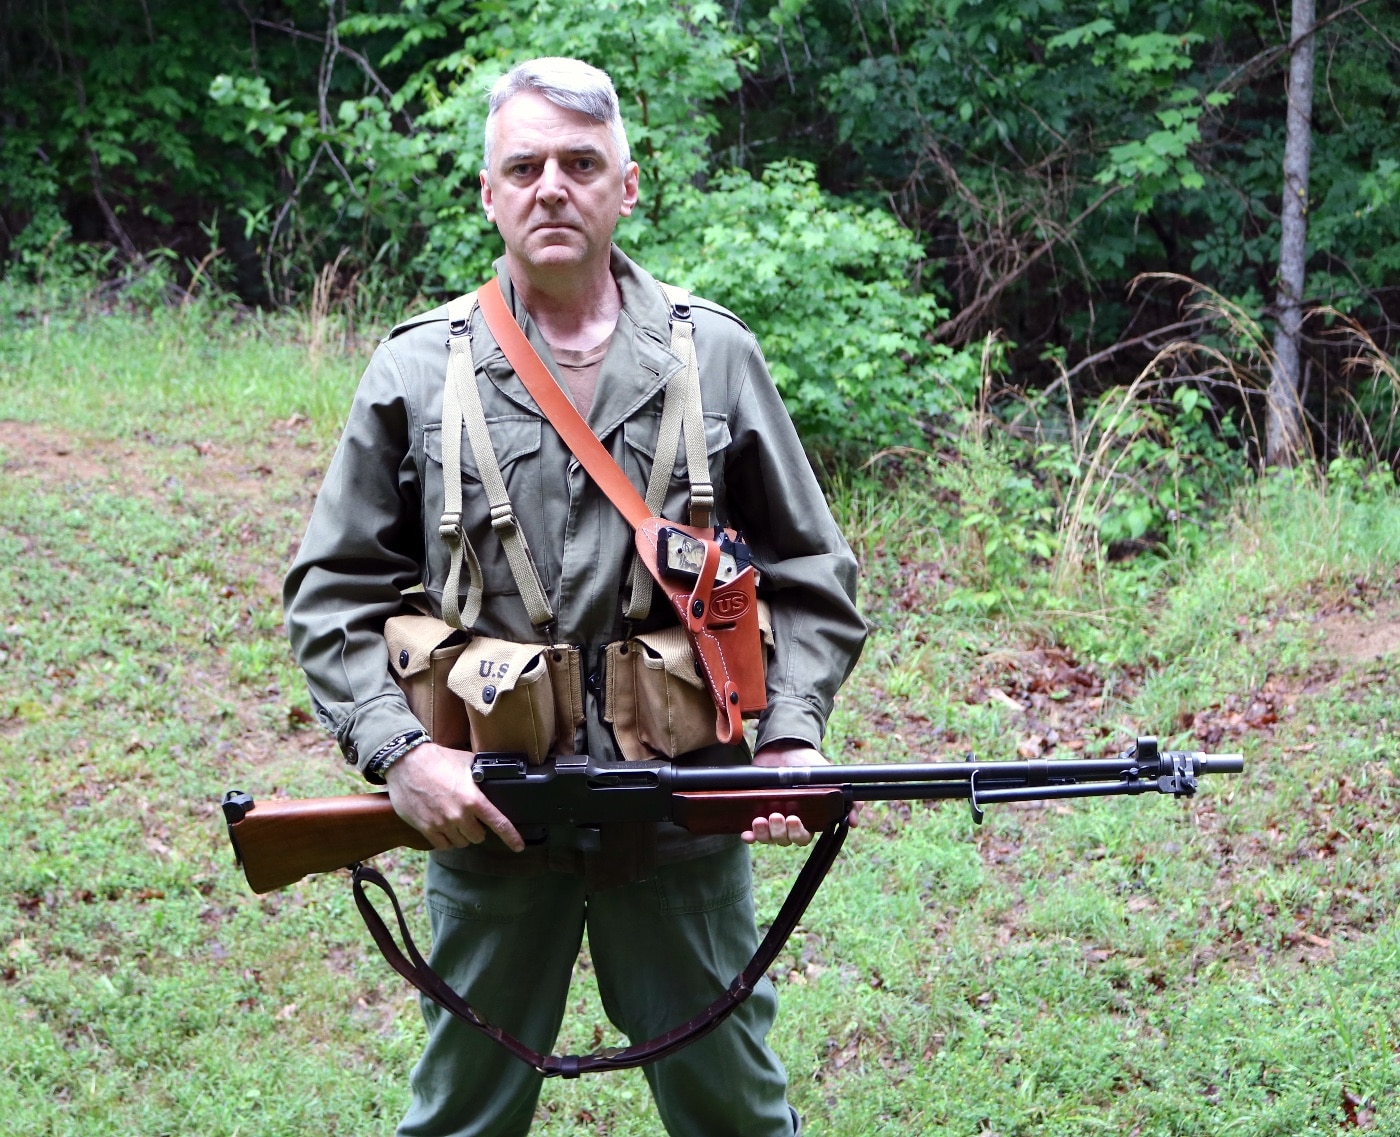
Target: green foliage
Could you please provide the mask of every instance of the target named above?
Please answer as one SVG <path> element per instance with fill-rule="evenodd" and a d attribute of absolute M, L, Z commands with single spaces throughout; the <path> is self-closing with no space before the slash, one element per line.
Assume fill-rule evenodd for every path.
<path fill-rule="evenodd" d="M 477 202 L 484 90 L 512 63 L 535 54 L 580 54 L 613 73 L 642 171 L 642 208 L 619 232 L 629 252 L 726 303 L 760 331 L 789 400 L 819 450 L 914 441 L 976 385 L 981 363 L 959 348 L 995 331 L 1005 346 L 998 364 L 1033 388 L 1054 381 L 1053 358 L 1069 363 L 1133 329 L 1178 318 L 1165 294 L 1129 299 L 1125 286 L 1142 271 L 1184 273 L 1259 312 L 1274 289 L 1285 103 L 1279 24 L 1266 9 L 1237 0 L 1064 0 L 740 0 L 613 0 L 585 7 L 559 0 L 355 0 L 252 0 L 236 5 L 67 3 L 56 8 L 5 0 L 0 72 L 0 253 L 11 272 L 61 290 L 112 264 L 98 246 L 173 249 L 167 293 L 197 277 L 262 305 L 373 285 L 379 300 L 457 291 L 485 277 L 500 247 Z M 1310 297 L 1356 317 L 1391 351 L 1388 286 L 1400 270 L 1396 12 L 1367 5 L 1321 27 L 1309 217 Z M 1318 418 L 1334 423 L 1336 398 L 1385 420 L 1332 355 L 1320 369 Z M 1126 351 L 1074 383 L 1074 400 L 1087 404 L 1142 362 Z M 1131 536 L 1146 516 L 1141 507 L 1120 531 Z M 1382 420 L 1377 447 L 1395 445 Z"/>
<path fill-rule="evenodd" d="M 1361 502 L 1372 502 L 1385 498 L 1394 492 L 1397 484 L 1394 472 L 1388 467 L 1378 467 L 1371 458 L 1345 454 L 1332 459 L 1328 464 L 1325 480 L 1328 487 Z"/>
<path fill-rule="evenodd" d="M 911 0 L 846 5 L 816 0 L 779 6 L 760 0 L 740 8 L 761 44 L 769 102 L 744 101 L 729 128 L 753 163 L 796 153 L 818 159 L 827 188 L 879 188 L 945 264 L 941 279 L 954 312 L 968 305 L 968 317 L 952 330 L 963 339 L 997 328 L 1027 347 L 1017 363 L 1052 380 L 1035 362 L 1045 339 L 1076 352 L 1117 338 L 1131 317 L 1123 286 L 1140 272 L 1165 269 L 1194 276 L 1229 296 L 1271 295 L 1277 251 L 1287 53 L 1277 51 L 1279 27 L 1265 10 L 1234 0 L 1043 3 L 1039 0 Z M 1319 95 L 1314 114 L 1310 237 L 1313 296 L 1343 306 L 1380 327 L 1400 216 L 1390 166 L 1395 150 L 1397 16 L 1370 10 L 1329 23 L 1319 32 Z"/>
<path fill-rule="evenodd" d="M 921 177 L 913 185 L 969 240 L 1009 241 L 1064 225 L 1083 209 L 1098 211 L 1103 190 L 1131 189 L 1131 207 L 1107 206 L 1090 221 L 1091 235 L 1077 242 L 1087 275 L 1109 277 L 1124 268 L 1123 227 L 1167 193 L 1203 188 L 1194 153 L 1202 113 L 1227 101 L 1222 95 L 1204 99 L 1187 77 L 1205 34 L 1189 26 L 1217 27 L 1227 5 L 1208 4 L 1189 15 L 1152 0 L 1118 4 L 1107 12 L 1087 2 L 1048 7 L 1033 0 L 1001 0 L 983 5 L 943 0 L 933 5 L 909 2 L 889 6 L 889 53 L 873 28 L 865 28 L 866 39 L 831 41 L 830 70 L 819 84 L 841 137 L 880 181 L 901 180 L 908 169 L 939 158 L 955 164 L 958 179 Z"/>
<path fill-rule="evenodd" d="M 1055 527 L 1056 505 L 1050 486 L 1036 475 L 1038 466 L 1032 454 L 1005 437 L 972 434 L 954 439 L 951 452 L 927 463 L 927 474 L 932 485 L 947 495 L 952 506 L 950 544 L 957 554 L 956 566 L 962 583 L 943 601 L 945 610 L 984 613 L 1014 610 L 1032 596 L 1044 597 L 1047 565 L 1060 545 Z M 1045 453 L 1041 461 L 1049 461 L 1053 455 Z"/>
<path fill-rule="evenodd" d="M 450 2 L 347 22 L 344 31 L 396 32 L 402 36 L 388 58 L 402 60 L 426 40 L 464 36 L 463 47 L 419 70 L 405 82 L 398 99 L 414 96 L 427 105 L 412 136 L 397 131 L 390 109 L 373 96 L 341 102 L 330 127 L 315 113 L 276 99 L 261 76 L 219 77 L 210 88 L 214 100 L 246 112 L 245 129 L 285 156 L 312 194 L 317 186 L 336 213 L 394 232 L 399 243 L 416 233 L 422 243 L 410 262 L 428 287 L 455 290 L 488 274 L 498 243 L 476 200 L 486 88 L 510 63 L 534 54 L 574 54 L 590 59 L 611 72 L 628 118 L 630 143 L 643 168 L 643 200 L 618 237 L 653 272 L 731 307 L 755 328 L 798 425 L 828 446 L 853 441 L 868 447 L 918 438 L 921 423 L 965 399 L 978 380 L 977 358 L 931 344 L 933 327 L 946 312 L 907 284 L 923 250 L 887 211 L 823 194 L 809 165 L 778 163 L 758 179 L 740 170 L 706 175 L 716 119 L 703 108 L 739 85 L 738 64 L 750 51 L 708 2 L 681 8 L 661 0 L 619 0 L 583 19 L 576 8 L 542 0 L 514 0 L 505 22 Z M 308 180 L 324 153 L 334 153 L 348 179 Z"/>
<path fill-rule="evenodd" d="M 1222 511 L 1247 476 L 1231 458 L 1232 423 L 1219 419 L 1201 390 L 1181 385 L 1161 404 L 1145 399 L 1140 389 L 1113 389 L 1085 409 L 1077 421 L 1068 423 L 1065 412 L 1042 399 L 1005 402 L 994 416 L 961 415 L 962 431 L 945 433 L 942 449 L 916 466 L 906 457 L 909 484 L 931 487 L 944 507 L 929 522 L 942 534 L 942 551 L 959 581 L 939 601 L 943 612 L 994 615 L 1036 610 L 1044 613 L 1057 632 L 1088 654 L 1099 654 L 1116 632 L 1081 622 L 1084 609 L 1127 599 L 1159 584 L 1167 568 L 1189 564 L 1218 528 Z"/>
<path fill-rule="evenodd" d="M 31 247 L 53 231 L 55 210 L 73 213 L 80 203 L 86 219 L 97 196 L 106 196 L 119 224 L 134 231 L 172 223 L 171 206 L 197 200 L 212 206 L 273 193 L 273 173 L 248 160 L 249 148 L 229 152 L 219 145 L 231 132 L 233 118 L 205 95 L 215 74 L 216 42 L 237 56 L 247 56 L 246 18 L 234 9 L 181 5 L 164 6 L 158 31 L 147 6 L 71 0 L 60 9 L 26 5 L 6 22 L 6 69 L 1 77 L 6 105 L 5 160 L 0 163 L 0 206 L 12 231 L 22 233 L 26 223 L 39 223 L 41 235 L 27 241 Z M 274 70 L 292 69 L 305 53 L 284 39 L 264 44 L 259 61 Z M 320 5 L 292 0 L 289 12 L 315 13 Z"/>
<path fill-rule="evenodd" d="M 1120 541 L 1135 542 L 1151 535 L 1169 535 L 1172 548 L 1196 546 L 1221 501 L 1241 479 L 1230 443 L 1237 433 L 1231 420 L 1206 415 L 1211 405 L 1199 388 L 1182 385 L 1172 391 L 1170 408 L 1139 402 L 1114 424 L 1122 463 L 1114 469 L 1115 491 L 1099 515 L 1096 532 L 1105 546 Z M 1098 402 L 1099 412 L 1121 394 L 1112 391 Z"/>
<path fill-rule="evenodd" d="M 642 259 L 657 275 L 717 301 L 741 315 L 756 334 L 791 413 L 806 436 L 828 441 L 855 440 L 868 447 L 918 439 L 925 423 L 969 402 L 980 382 L 979 356 L 932 343 L 932 328 L 944 313 L 932 296 L 915 294 L 907 284 L 909 266 L 921 256 L 917 245 L 888 212 L 840 200 L 818 189 L 810 164 L 776 164 L 757 179 L 738 169 L 715 177 L 704 192 L 691 190 L 679 196 L 677 207 L 655 233 L 637 233 Z"/>

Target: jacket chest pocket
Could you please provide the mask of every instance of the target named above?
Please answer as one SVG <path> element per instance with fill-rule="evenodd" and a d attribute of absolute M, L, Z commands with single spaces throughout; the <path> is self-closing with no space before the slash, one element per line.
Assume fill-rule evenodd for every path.
<path fill-rule="evenodd" d="M 522 415 L 488 418 L 487 423 L 497 461 L 511 505 L 536 560 L 544 588 L 550 589 L 549 557 L 544 552 L 546 539 L 540 462 L 541 422 L 535 417 Z M 462 514 L 464 528 L 481 565 L 485 596 L 513 594 L 518 591 L 500 539 L 491 524 L 491 508 L 471 445 L 464 431 L 461 443 Z M 445 498 L 441 423 L 424 427 L 424 522 L 429 588 L 441 589 L 449 571 L 450 555 L 447 543 L 438 534 Z"/>
<path fill-rule="evenodd" d="M 639 415 L 623 424 L 629 476 L 635 485 L 648 486 L 654 462 L 661 419 L 660 412 Z M 714 488 L 718 517 L 723 518 L 727 514 L 724 491 L 724 452 L 732 441 L 726 414 L 708 411 L 704 415 L 705 441 L 710 478 Z M 673 521 L 686 522 L 690 487 L 684 437 L 680 443 L 661 515 Z"/>

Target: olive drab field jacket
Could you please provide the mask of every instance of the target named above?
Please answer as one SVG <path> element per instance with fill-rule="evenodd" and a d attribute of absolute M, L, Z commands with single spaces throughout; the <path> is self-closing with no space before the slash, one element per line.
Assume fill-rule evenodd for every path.
<path fill-rule="evenodd" d="M 444 495 L 441 425 L 449 333 L 445 306 L 401 324 L 380 344 L 365 372 L 284 589 L 287 628 L 322 723 L 334 732 L 346 760 L 361 769 L 386 742 L 418 726 L 388 668 L 383 625 L 402 608 L 404 593 L 421 585 L 436 614 L 449 568 L 449 547 L 439 534 Z M 748 538 L 772 616 L 775 649 L 768 668 L 768 705 L 757 723 L 757 744 L 786 738 L 819 746 L 834 695 L 859 655 L 867 627 L 855 608 L 856 562 L 832 517 L 752 333 L 727 310 L 697 298 L 692 305 L 710 473 L 715 490 L 717 523 L 734 527 Z M 603 648 L 638 628 L 624 628 L 623 611 L 634 545 L 628 524 L 572 457 L 507 363 L 478 310 L 472 316 L 472 353 L 489 431 L 510 499 L 558 621 L 552 641 L 581 647 L 587 721 L 578 749 L 603 759 L 619 757 L 601 708 Z M 656 446 L 665 386 L 683 364 L 671 351 L 670 306 L 657 282 L 614 247 L 611 268 L 624 302 L 599 378 L 587 422 L 639 491 L 644 494 Z M 461 445 L 463 524 L 481 565 L 485 596 L 476 632 L 519 642 L 545 642 L 545 632 L 532 627 L 492 521 L 470 446 Z M 559 380 L 551 353 L 498 262 L 503 295 L 538 353 Z M 678 455 L 663 516 L 685 521 L 689 488 L 684 454 Z M 668 603 L 652 603 L 651 625 L 675 621 Z M 730 748 L 730 761 L 745 760 L 743 748 Z"/>

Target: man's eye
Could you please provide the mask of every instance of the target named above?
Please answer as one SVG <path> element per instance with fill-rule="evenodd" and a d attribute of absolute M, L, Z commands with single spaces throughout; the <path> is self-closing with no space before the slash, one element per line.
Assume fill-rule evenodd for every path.
<path fill-rule="evenodd" d="M 596 160 L 589 158 L 579 158 L 575 164 L 577 169 L 583 172 L 588 172 L 594 170 L 597 165 Z"/>

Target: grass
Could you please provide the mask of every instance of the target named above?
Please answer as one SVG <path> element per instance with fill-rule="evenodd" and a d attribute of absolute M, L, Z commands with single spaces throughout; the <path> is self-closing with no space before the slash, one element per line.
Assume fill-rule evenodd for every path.
<path fill-rule="evenodd" d="M 1202 551 L 1074 613 L 982 611 L 952 603 L 968 549 L 918 483 L 894 491 L 854 477 L 837 487 L 838 507 L 867 568 L 866 607 L 877 631 L 831 722 L 828 750 L 848 760 L 904 760 L 976 750 L 987 758 L 1013 758 L 1021 747 L 1098 755 L 1150 730 L 1179 744 L 1245 752 L 1246 776 L 1214 780 L 1190 803 L 1153 798 L 990 810 L 978 828 L 960 803 L 874 805 L 774 970 L 783 1008 L 772 1040 L 790 1069 L 793 1099 L 813 1135 L 1328 1134 L 1351 1128 L 1400 1133 L 1400 971 L 1396 658 L 1338 657 L 1343 634 L 1400 620 L 1400 497 L 1346 495 L 1305 484 L 1244 492 Z M 5 798 L 0 888 L 0 1105 L 9 1135 L 390 1133 L 422 1033 L 410 993 L 377 958 L 339 877 L 315 879 L 268 898 L 250 896 L 227 852 L 215 801 L 228 786 L 301 796 L 359 790 L 309 719 L 306 695 L 282 643 L 276 584 L 300 530 L 361 359 L 309 348 L 305 330 L 193 308 L 180 315 L 30 319 L 0 334 L 0 772 Z M 547 1085 L 537 1133 L 651 1135 L 659 1129 L 639 1073 Z M 596 1030 L 613 1040 L 583 961 L 560 1049 L 591 1049 Z M 790 851 L 757 853 L 760 910 L 774 912 L 796 866 Z M 381 859 L 411 899 L 421 861 L 408 853 Z"/>
<path fill-rule="evenodd" d="M 41 315 L 30 312 L 11 319 L 13 330 L 0 336 L 0 394 L 6 417 L 83 426 L 117 438 L 133 436 L 167 446 L 212 437 L 252 445 L 275 420 L 308 420 L 320 439 L 337 432 L 354 383 L 367 360 L 371 343 L 359 354 L 321 349 L 301 320 L 236 312 L 209 298 L 153 317 L 125 312 L 101 313 L 77 305 Z M 0 312 L 8 306 L 0 284 Z"/>

